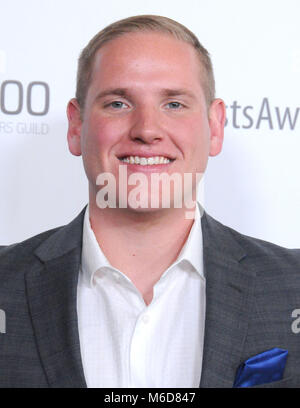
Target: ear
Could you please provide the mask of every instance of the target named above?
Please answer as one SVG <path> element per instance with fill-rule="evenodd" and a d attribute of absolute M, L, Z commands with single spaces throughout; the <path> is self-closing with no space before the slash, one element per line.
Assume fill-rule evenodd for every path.
<path fill-rule="evenodd" d="M 76 156 L 81 156 L 81 130 L 82 122 L 80 112 L 80 107 L 78 103 L 77 99 L 73 98 L 69 102 L 67 107 L 68 127 L 67 137 L 69 149 L 72 154 Z"/>
<path fill-rule="evenodd" d="M 210 147 L 209 156 L 215 156 L 221 153 L 224 135 L 224 129 L 226 117 L 226 108 L 224 103 L 222 99 L 215 99 L 211 104 L 209 110 L 209 125 L 211 134 L 210 137 Z"/>

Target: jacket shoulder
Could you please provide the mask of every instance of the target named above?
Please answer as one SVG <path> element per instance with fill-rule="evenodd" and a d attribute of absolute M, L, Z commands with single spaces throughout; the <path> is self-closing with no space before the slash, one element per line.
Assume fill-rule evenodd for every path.
<path fill-rule="evenodd" d="M 63 225 L 55 228 L 45 231 L 27 239 L 23 241 L 12 244 L 5 246 L 0 246 L 0 274 L 13 270 L 14 272 L 27 268 L 25 267 L 37 258 L 34 255 L 34 251 L 46 240 L 53 234 L 63 228 Z"/>
<path fill-rule="evenodd" d="M 288 259 L 293 260 L 293 259 L 299 263 L 300 261 L 300 249 L 292 248 L 288 248 L 260 239 L 239 233 L 239 232 L 231 228 L 231 234 L 238 240 L 241 246 L 245 249 L 249 256 L 273 257 L 277 259 L 280 258 L 287 260 Z"/>
<path fill-rule="evenodd" d="M 290 265 L 293 269 L 297 266 L 298 270 L 300 270 L 300 249 L 292 249 L 281 246 L 277 244 L 243 234 L 232 228 L 224 225 L 206 213 L 205 212 L 203 224 L 210 234 L 217 238 L 213 241 L 218 242 L 219 248 L 224 248 L 225 244 L 221 242 L 227 241 L 234 241 L 245 255 L 247 260 L 255 260 L 255 263 L 266 266 L 268 264 L 276 264 L 277 267 L 286 269 Z"/>
<path fill-rule="evenodd" d="M 12 262 L 15 264 L 19 261 L 24 261 L 26 257 L 30 258 L 34 256 L 34 251 L 41 259 L 47 258 L 47 253 L 51 257 L 59 256 L 76 246 L 80 245 L 82 237 L 82 231 L 84 215 L 86 210 L 86 205 L 81 212 L 69 223 L 65 225 L 56 227 L 52 229 L 42 232 L 21 242 L 20 242 L 6 246 L 0 246 L 0 271 L 1 273 L 1 268 L 4 262 Z"/>
<path fill-rule="evenodd" d="M 35 265 L 43 263 L 48 260 L 60 257 L 76 248 L 80 251 L 82 239 L 82 229 L 84 216 L 86 208 L 85 206 L 82 211 L 68 224 L 45 231 L 21 242 L 6 246 L 0 248 L 0 279 L 1 283 L 13 279 L 17 276 L 21 276 Z"/>

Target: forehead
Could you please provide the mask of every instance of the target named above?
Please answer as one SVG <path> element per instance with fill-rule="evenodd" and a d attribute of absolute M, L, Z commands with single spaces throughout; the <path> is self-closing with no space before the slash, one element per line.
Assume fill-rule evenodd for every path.
<path fill-rule="evenodd" d="M 92 78 L 92 83 L 94 82 L 111 86 L 118 82 L 121 87 L 121 81 L 128 81 L 132 80 L 132 84 L 136 85 L 140 82 L 145 84 L 152 85 L 159 81 L 180 82 L 179 86 L 195 86 L 195 82 L 200 83 L 199 79 L 203 78 L 202 68 L 199 56 L 193 47 L 189 44 L 183 41 L 179 40 L 168 34 L 156 32 L 141 32 L 137 33 L 127 33 L 110 41 L 103 46 L 96 52 L 93 65 Z"/>

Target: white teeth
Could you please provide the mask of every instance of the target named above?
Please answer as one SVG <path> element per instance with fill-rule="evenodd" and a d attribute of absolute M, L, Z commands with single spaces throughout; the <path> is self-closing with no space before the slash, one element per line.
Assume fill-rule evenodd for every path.
<path fill-rule="evenodd" d="M 164 164 L 168 164 L 170 161 L 169 159 L 162 156 L 158 156 L 146 158 L 145 157 L 133 156 L 129 156 L 122 159 L 121 160 L 126 163 L 144 165 Z"/>

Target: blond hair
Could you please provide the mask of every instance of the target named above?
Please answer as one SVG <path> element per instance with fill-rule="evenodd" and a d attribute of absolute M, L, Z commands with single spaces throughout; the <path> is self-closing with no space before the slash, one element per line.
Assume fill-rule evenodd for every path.
<path fill-rule="evenodd" d="M 83 111 L 87 91 L 91 80 L 94 58 L 96 53 L 103 45 L 112 40 L 125 34 L 129 33 L 142 31 L 147 32 L 162 32 L 170 35 L 193 46 L 197 53 L 201 63 L 201 67 L 204 67 L 204 78 L 202 84 L 208 108 L 215 97 L 215 84 L 211 60 L 208 52 L 200 43 L 195 34 L 178 22 L 166 17 L 154 15 L 139 15 L 117 21 L 109 25 L 94 36 L 82 51 L 79 58 L 78 63 L 76 97 L 81 108 Z"/>

